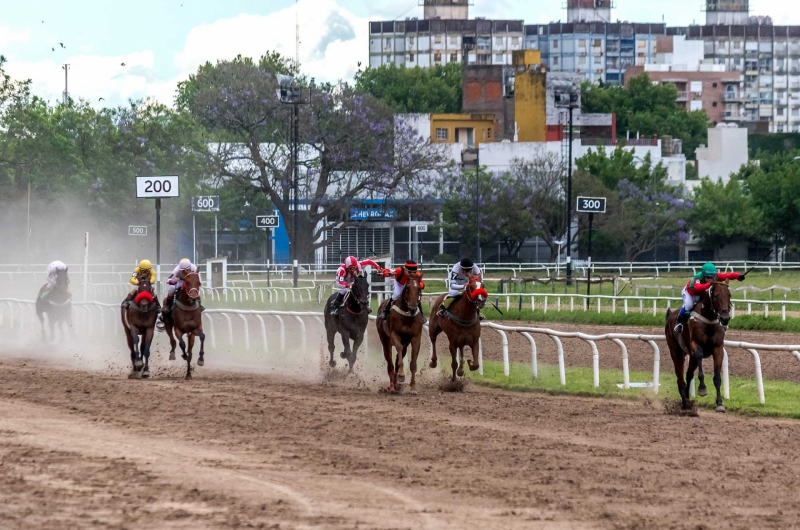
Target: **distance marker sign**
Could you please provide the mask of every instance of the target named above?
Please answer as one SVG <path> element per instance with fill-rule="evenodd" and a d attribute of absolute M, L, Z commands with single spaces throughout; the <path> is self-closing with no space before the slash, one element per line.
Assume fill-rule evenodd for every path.
<path fill-rule="evenodd" d="M 256 216 L 256 228 L 275 228 L 279 227 L 279 219 L 280 219 L 278 215 L 266 215 L 262 216 Z"/>
<path fill-rule="evenodd" d="M 606 213 L 606 197 L 578 197 L 577 199 L 577 206 L 576 211 L 582 213 Z"/>
<path fill-rule="evenodd" d="M 180 196 L 179 189 L 179 176 L 152 176 L 146 177 L 136 176 L 137 194 L 137 198 L 145 198 L 152 199 L 178 197 Z"/>

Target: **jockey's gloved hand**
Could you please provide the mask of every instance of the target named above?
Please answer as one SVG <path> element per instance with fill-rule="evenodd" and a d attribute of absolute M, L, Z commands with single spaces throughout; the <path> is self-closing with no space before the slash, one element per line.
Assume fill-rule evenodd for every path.
<path fill-rule="evenodd" d="M 745 279 L 745 275 L 740 275 L 738 279 L 738 281 L 744 281 Z"/>

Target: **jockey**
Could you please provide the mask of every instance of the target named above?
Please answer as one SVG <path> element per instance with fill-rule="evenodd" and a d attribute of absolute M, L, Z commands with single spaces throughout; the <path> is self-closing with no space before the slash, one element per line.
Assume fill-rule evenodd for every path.
<path fill-rule="evenodd" d="M 150 285 L 156 285 L 156 273 L 150 261 L 145 259 L 140 261 L 139 265 L 135 268 L 131 278 L 129 280 L 132 285 L 137 286 L 141 280 L 149 279 Z M 122 307 L 127 307 L 137 293 L 137 289 L 132 289 L 122 303 Z M 154 294 L 155 303 L 158 305 L 158 301 Z"/>
<path fill-rule="evenodd" d="M 465 257 L 452 268 L 449 280 L 449 290 L 436 315 L 443 316 L 456 299 L 460 298 L 463 294 L 464 290 L 469 284 L 471 278 L 476 277 L 481 275 L 481 269 L 469 258 Z M 480 321 L 485 317 L 479 312 Z"/>
<path fill-rule="evenodd" d="M 674 329 L 676 333 L 680 334 L 683 330 L 683 326 L 688 320 L 691 312 L 699 300 L 702 293 L 706 290 L 711 287 L 712 282 L 717 281 L 736 280 L 741 281 L 745 281 L 745 275 L 737 272 L 725 273 L 718 273 L 715 265 L 707 261 L 702 267 L 700 271 L 691 278 L 682 291 L 683 305 L 680 311 L 677 323 Z"/>
<path fill-rule="evenodd" d="M 393 293 L 390 300 L 386 305 L 379 318 L 384 320 L 388 318 L 392 305 L 399 299 L 403 292 L 408 279 L 409 275 L 417 273 L 419 269 L 418 264 L 411 260 L 407 260 L 402 267 L 397 267 L 392 270 L 386 269 L 382 272 L 385 277 L 394 276 L 393 281 Z M 423 314 L 423 323 L 427 321 Z"/>
<path fill-rule="evenodd" d="M 170 312 L 178 291 L 182 287 L 184 280 L 186 274 L 195 273 L 199 270 L 188 258 L 182 258 L 170 275 L 167 283 L 170 285 L 163 312 Z M 205 309 L 201 305 L 201 310 Z"/>
<path fill-rule="evenodd" d="M 336 297 L 331 303 L 330 309 L 332 315 L 336 315 L 343 302 L 345 295 L 356 278 L 362 271 L 363 267 L 370 266 L 379 272 L 383 271 L 382 267 L 370 259 L 360 261 L 353 256 L 349 256 L 337 270 L 336 274 L 335 287 L 339 291 Z"/>
<path fill-rule="evenodd" d="M 60 261 L 57 260 L 50 263 L 47 268 L 48 271 L 46 287 L 42 293 L 41 298 L 45 298 L 56 285 L 57 281 L 57 276 L 59 271 L 64 271 L 66 280 L 66 292 L 69 293 L 69 287 L 68 266 Z"/>

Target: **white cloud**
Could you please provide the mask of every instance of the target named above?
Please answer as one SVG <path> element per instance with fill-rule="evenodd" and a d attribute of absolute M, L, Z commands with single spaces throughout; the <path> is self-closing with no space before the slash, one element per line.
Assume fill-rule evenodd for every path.
<path fill-rule="evenodd" d="M 300 0 L 300 60 L 303 72 L 319 80 L 332 81 L 352 78 L 357 69 L 357 62 L 367 63 L 368 51 L 368 19 L 357 17 L 347 10 L 338 6 L 334 0 Z M 183 50 L 176 56 L 176 63 L 183 73 L 189 73 L 205 62 L 232 58 L 239 54 L 257 59 L 268 51 L 276 51 L 288 57 L 295 58 L 295 10 L 293 6 L 267 15 L 241 15 L 194 28 L 189 32 Z"/>
<path fill-rule="evenodd" d="M 17 30 L 4 26 L 0 26 L 0 50 L 4 50 L 11 45 L 17 43 L 26 43 L 30 41 L 31 35 L 30 31 L 28 29 L 22 30 Z"/>

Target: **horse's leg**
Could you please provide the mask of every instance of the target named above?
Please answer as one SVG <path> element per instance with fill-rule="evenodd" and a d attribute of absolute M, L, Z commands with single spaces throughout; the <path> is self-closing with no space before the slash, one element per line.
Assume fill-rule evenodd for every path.
<path fill-rule="evenodd" d="M 347 359 L 350 364 L 349 373 L 353 373 L 355 363 L 357 358 L 357 353 L 364 339 L 364 335 L 367 331 L 365 330 L 364 332 L 354 335 L 353 339 L 352 352 L 352 357 Z"/>
<path fill-rule="evenodd" d="M 695 356 L 689 356 L 689 361 L 687 370 L 686 375 L 685 392 L 688 400 L 689 395 L 690 391 L 690 387 L 694 374 L 697 365 Z M 687 409 L 688 407 L 688 401 L 687 403 Z"/>
<path fill-rule="evenodd" d="M 204 366 L 204 344 L 205 336 L 201 326 L 199 329 L 195 331 L 195 335 L 200 338 L 200 346 L 199 355 L 197 363 L 198 366 Z"/>
<path fill-rule="evenodd" d="M 140 343 L 139 333 L 138 329 L 134 328 L 130 328 L 130 333 L 132 337 L 135 357 L 134 358 L 134 371 L 140 371 L 143 365 L 142 358 L 142 354 L 139 348 L 139 341 Z"/>
<path fill-rule="evenodd" d="M 716 391 L 716 412 L 725 412 L 725 408 L 723 405 L 720 387 L 721 387 L 721 368 L 724 356 L 724 351 L 721 345 L 720 347 L 714 349 L 713 359 L 714 363 L 714 373 L 713 380 Z"/>
<path fill-rule="evenodd" d="M 171 319 L 165 318 L 163 320 L 166 332 L 168 336 L 170 343 L 171 348 L 169 356 L 169 360 L 173 361 L 176 359 L 175 354 L 176 344 L 174 324 L 172 323 Z"/>
<path fill-rule="evenodd" d="M 478 338 L 475 338 L 470 346 L 472 356 L 472 360 L 468 362 L 468 366 L 471 371 L 475 371 L 479 369 L 479 359 L 478 355 L 479 349 Z M 462 350 L 462 358 L 465 357 L 463 348 Z"/>
<path fill-rule="evenodd" d="M 141 352 L 144 357 L 144 365 L 141 376 L 147 378 L 145 377 L 149 377 L 149 362 L 151 345 L 156 328 L 152 327 L 147 329 L 144 335 L 142 343 Z"/>
<path fill-rule="evenodd" d="M 432 356 L 429 364 L 430 368 L 436 368 L 438 360 L 437 354 L 436 339 L 442 330 L 439 326 L 438 319 L 435 315 L 431 317 L 429 325 L 429 337 L 432 344 Z"/>
<path fill-rule="evenodd" d="M 394 371 L 394 367 L 392 355 L 392 340 L 391 336 L 386 339 L 381 341 L 385 360 L 387 364 L 387 370 L 389 378 L 389 392 L 396 393 L 396 376 Z"/>
<path fill-rule="evenodd" d="M 458 361 L 457 356 L 458 358 L 458 349 L 452 341 L 449 345 L 449 348 L 451 356 L 451 362 L 452 376 L 451 381 L 455 382 L 457 378 L 456 375 L 459 368 Z M 461 374 L 463 375 L 463 370 L 461 370 Z"/>
<path fill-rule="evenodd" d="M 421 334 L 418 334 L 412 339 L 411 344 L 411 350 L 410 369 L 411 373 L 410 390 L 412 394 L 416 394 L 415 384 L 416 386 L 416 374 L 418 366 L 417 363 L 421 342 Z"/>
<path fill-rule="evenodd" d="M 685 353 L 681 350 L 679 356 L 671 352 L 677 383 L 679 394 L 681 398 L 681 405 L 683 410 L 688 409 L 688 389 L 684 377 Z"/>
<path fill-rule="evenodd" d="M 184 333 L 181 329 L 176 328 L 176 333 L 179 345 L 182 351 L 182 359 L 186 360 L 187 358 L 186 342 L 185 342 L 183 337 Z"/>
<path fill-rule="evenodd" d="M 696 363 L 698 367 L 698 375 L 699 385 L 697 395 L 703 397 L 707 395 L 707 389 L 704 380 L 704 375 L 702 362 L 703 360 L 703 349 L 699 346 L 695 351 L 695 357 Z"/>
<path fill-rule="evenodd" d="M 184 355 L 184 357 L 187 361 L 187 368 L 186 379 L 192 379 L 191 370 L 192 350 L 194 343 L 194 333 L 187 333 L 188 351 Z M 183 350 L 184 344 L 181 339 L 181 346 Z"/>
<path fill-rule="evenodd" d="M 402 350 L 398 350 L 396 366 L 397 368 L 397 379 L 398 383 L 405 382 L 404 361 L 407 355 L 408 344 L 403 344 Z"/>
<path fill-rule="evenodd" d="M 331 321 L 329 325 L 326 320 L 326 329 L 327 341 L 329 353 L 329 367 L 334 368 L 336 365 L 336 361 L 334 360 L 335 344 L 335 338 L 337 331 L 333 326 L 335 324 Z"/>
<path fill-rule="evenodd" d="M 129 348 L 132 367 L 129 377 L 133 378 L 136 372 L 135 367 L 135 363 L 136 357 L 133 338 L 132 335 L 132 331 L 130 328 L 124 327 L 125 335 L 126 340 Z"/>
<path fill-rule="evenodd" d="M 339 330 L 343 345 L 343 351 L 340 356 L 341 358 L 349 360 L 352 356 L 351 345 L 351 338 L 350 331 L 341 327 Z"/>

